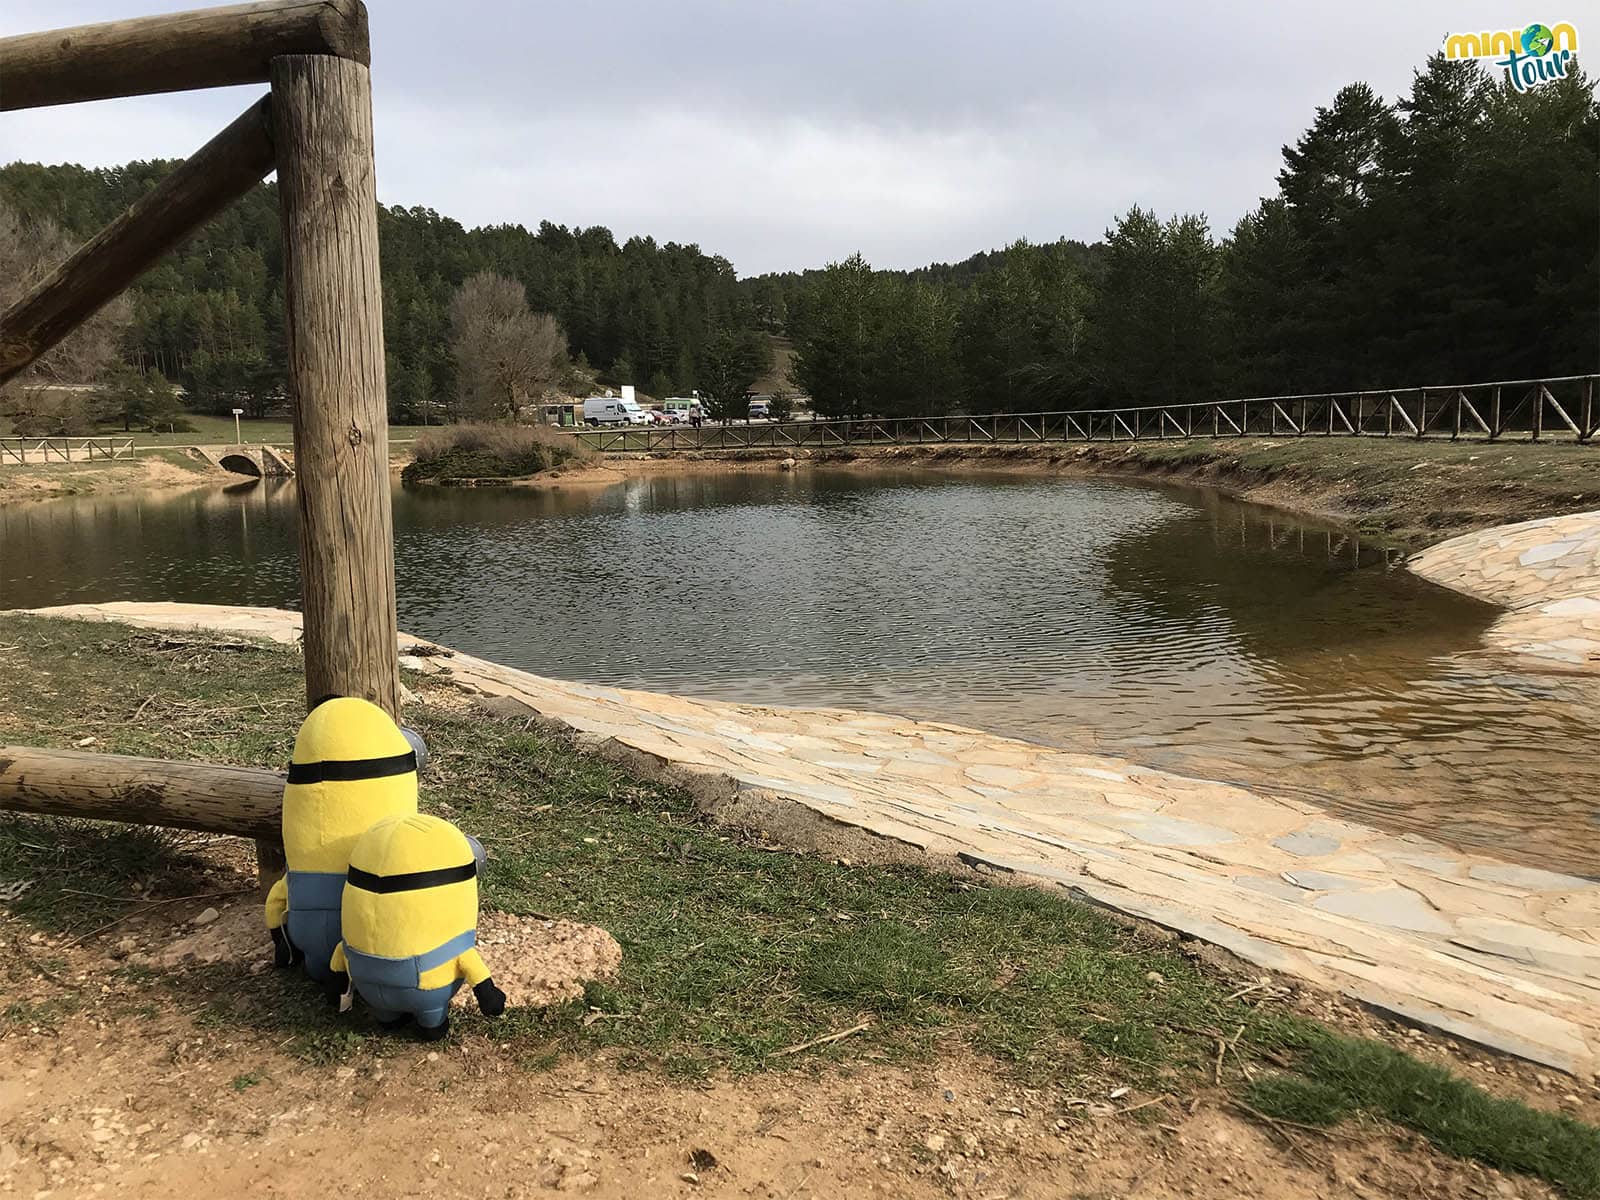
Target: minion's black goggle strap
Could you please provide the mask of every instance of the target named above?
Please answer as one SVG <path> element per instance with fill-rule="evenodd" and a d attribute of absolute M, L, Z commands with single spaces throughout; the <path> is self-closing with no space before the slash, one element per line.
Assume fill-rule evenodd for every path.
<path fill-rule="evenodd" d="M 347 883 L 362 890 L 382 894 L 425 889 L 464 881 L 474 878 L 478 872 L 475 860 L 460 866 L 417 872 L 384 876 L 374 874 L 353 866 L 347 871 Z"/>
<path fill-rule="evenodd" d="M 290 784 L 311 784 L 325 782 L 350 782 L 395 776 L 415 772 L 417 768 L 415 750 L 409 750 L 402 754 L 386 757 L 349 760 L 326 760 L 308 763 L 290 763 L 286 782 Z"/>

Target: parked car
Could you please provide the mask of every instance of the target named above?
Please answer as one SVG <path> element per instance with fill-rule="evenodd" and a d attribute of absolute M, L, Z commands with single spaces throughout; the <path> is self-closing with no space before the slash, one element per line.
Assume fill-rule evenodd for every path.
<path fill-rule="evenodd" d="M 590 397 L 583 401 L 583 413 L 585 424 L 593 426 L 604 425 L 643 425 L 649 423 L 649 418 L 635 400 L 612 397 Z"/>
<path fill-rule="evenodd" d="M 750 402 L 748 410 L 748 418 L 752 421 L 769 419 L 770 413 L 769 403 L 765 401 L 758 400 Z"/>

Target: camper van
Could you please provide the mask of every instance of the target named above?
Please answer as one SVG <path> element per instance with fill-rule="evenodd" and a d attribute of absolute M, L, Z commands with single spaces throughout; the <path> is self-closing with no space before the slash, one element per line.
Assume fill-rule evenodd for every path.
<path fill-rule="evenodd" d="M 697 398 L 685 397 L 668 397 L 662 403 L 662 409 L 670 422 L 680 424 L 690 423 L 697 416 L 703 416 L 703 410 L 700 402 Z"/>
<path fill-rule="evenodd" d="M 637 402 L 630 397 L 589 397 L 583 401 L 583 417 L 585 424 L 593 426 L 604 425 L 644 425 L 650 420 Z"/>

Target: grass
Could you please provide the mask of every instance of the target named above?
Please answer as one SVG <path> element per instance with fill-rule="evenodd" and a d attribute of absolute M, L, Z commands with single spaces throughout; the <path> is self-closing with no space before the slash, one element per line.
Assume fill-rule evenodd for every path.
<path fill-rule="evenodd" d="M 1290 493 L 1326 494 L 1338 515 L 1351 516 L 1364 531 L 1418 546 L 1467 529 L 1600 506 L 1600 448 L 1567 442 L 1499 442 L 1362 438 L 1308 438 L 1144 442 L 1115 446 L 1095 444 L 1091 460 L 1247 486 L 1282 483 Z"/>
<path fill-rule="evenodd" d="M 125 435 L 133 437 L 137 446 L 186 446 L 200 444 L 234 444 L 236 439 L 235 424 L 231 415 L 221 416 L 207 414 L 185 413 L 184 418 L 193 428 L 192 432 L 156 433 L 138 431 Z M 245 443 L 293 445 L 293 426 L 287 417 L 258 419 L 240 418 L 239 435 Z M 438 427 L 391 425 L 388 432 L 390 440 L 409 439 Z M 105 437 L 121 434 L 120 428 L 108 428 L 103 431 Z"/>
<path fill-rule="evenodd" d="M 406 483 L 434 482 L 439 483 L 479 479 L 510 479 L 527 477 L 582 458 L 592 457 L 593 452 L 572 438 L 544 427 L 503 423 L 461 424 L 428 432 L 416 441 L 413 461 L 405 467 L 402 477 Z"/>
<path fill-rule="evenodd" d="M 622 1061 L 685 1078 L 796 1069 L 832 1059 L 924 1060 L 948 1044 L 964 1044 L 1056 1094 L 1104 1095 L 1118 1085 L 1171 1095 L 1210 1087 L 1216 1035 L 1239 1030 L 1238 1055 L 1258 1072 L 1251 1085 L 1230 1059 L 1223 1086 L 1261 1113 L 1310 1125 L 1365 1115 L 1411 1128 L 1446 1152 L 1546 1178 L 1576 1197 L 1600 1197 L 1600 1131 L 1487 1093 L 1378 1042 L 1348 1037 L 1292 1013 L 1231 998 L 1237 984 L 1185 956 L 1178 945 L 1041 890 L 993 886 L 908 867 L 844 866 L 703 823 L 689 800 L 519 726 L 424 706 L 414 714 L 435 755 L 423 782 L 427 805 L 479 835 L 491 850 L 483 881 L 487 902 L 512 912 L 557 914 L 607 927 L 624 946 L 621 974 L 564 1008 L 461 1020 L 462 1037 L 493 1035 L 534 1071 L 605 1045 Z M 93 734 L 100 750 L 277 764 L 286 758 L 298 713 L 300 660 L 292 649 L 217 650 L 196 634 L 168 639 L 115 627 L 0 615 L 0 667 L 12 656 L 31 670 L 10 672 L 0 708 L 0 740 L 63 746 Z M 203 866 L 182 837 L 20 817 L 0 817 L 0 881 L 35 880 L 11 911 L 40 926 L 82 932 L 126 909 L 122 894 L 137 881 L 146 894 L 188 894 Z M 211 966 L 170 978 L 172 993 L 209 998 L 202 1020 L 266 1032 L 314 1065 L 382 1048 L 372 1027 L 330 1015 L 304 983 L 280 972 L 242 980 L 232 968 Z M 776 1051 L 866 1022 L 868 1030 L 804 1054 L 774 1056 Z"/>

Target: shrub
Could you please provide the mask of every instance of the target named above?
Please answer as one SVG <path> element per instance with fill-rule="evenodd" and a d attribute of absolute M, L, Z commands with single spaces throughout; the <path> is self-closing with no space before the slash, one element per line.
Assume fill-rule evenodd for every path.
<path fill-rule="evenodd" d="M 421 435 L 414 448 L 414 461 L 405 468 L 401 479 L 406 483 L 427 481 L 446 482 L 474 479 L 509 479 L 527 477 L 593 454 L 569 435 L 540 426 L 483 423 L 451 426 Z"/>

